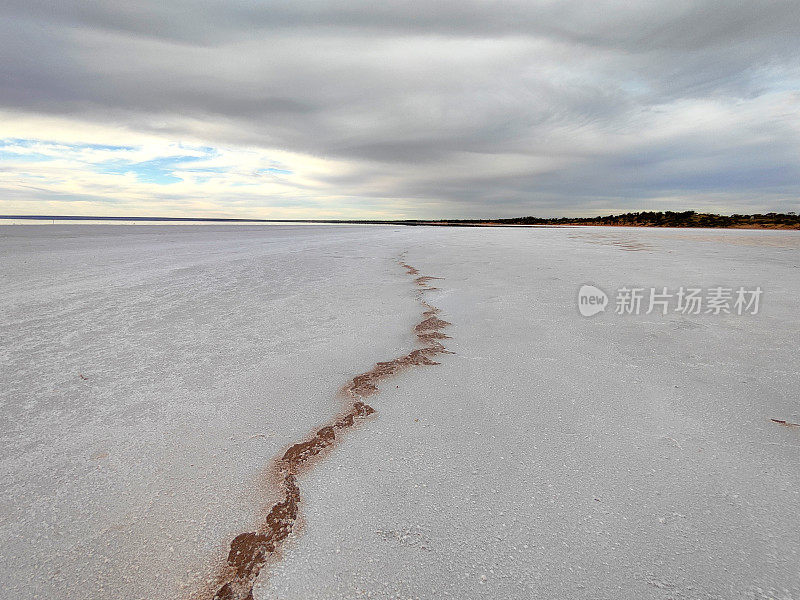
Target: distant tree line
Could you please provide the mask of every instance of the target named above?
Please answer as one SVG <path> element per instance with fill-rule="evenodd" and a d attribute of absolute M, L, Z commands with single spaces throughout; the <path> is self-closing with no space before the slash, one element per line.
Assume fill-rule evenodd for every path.
<path fill-rule="evenodd" d="M 744 215 L 743 214 L 721 215 L 691 211 L 675 212 L 646 211 L 603 216 L 579 218 L 569 217 L 554 218 L 526 217 L 479 220 L 446 220 L 441 223 L 464 224 L 542 225 L 595 225 L 618 226 L 668 227 L 735 228 L 753 227 L 757 228 L 800 229 L 800 217 L 793 212 Z"/>

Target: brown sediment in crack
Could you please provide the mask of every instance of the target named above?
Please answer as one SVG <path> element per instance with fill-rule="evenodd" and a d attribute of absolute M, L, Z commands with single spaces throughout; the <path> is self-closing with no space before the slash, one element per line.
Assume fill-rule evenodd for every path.
<path fill-rule="evenodd" d="M 239 534 L 231 543 L 226 562 L 216 579 L 214 600 L 253 600 L 252 590 L 259 573 L 281 545 L 297 526 L 301 496 L 296 477 L 312 464 L 313 459 L 337 443 L 337 432 L 353 427 L 376 410 L 361 400 L 378 392 L 378 384 L 383 380 L 411 367 L 439 365 L 433 358 L 441 354 L 450 354 L 441 341 L 450 338 L 440 331 L 451 324 L 436 317 L 440 310 L 422 299 L 421 292 L 433 290 L 427 283 L 436 277 L 420 276 L 414 281 L 421 290 L 417 297 L 424 309 L 423 318 L 413 329 L 421 346 L 402 356 L 389 361 L 376 363 L 372 369 L 353 378 L 341 390 L 350 403 L 348 410 L 319 429 L 307 439 L 289 447 L 276 462 L 274 472 L 282 499 L 272 506 L 264 522 L 257 531 Z M 418 275 L 419 271 L 406 263 L 399 262 L 409 275 Z"/>
<path fill-rule="evenodd" d="M 415 330 L 419 333 L 425 333 L 429 332 L 436 333 L 440 329 L 445 327 L 451 323 L 442 320 L 435 316 L 431 316 L 415 326 Z"/>
<path fill-rule="evenodd" d="M 433 280 L 442 279 L 438 277 L 426 276 L 420 276 L 415 279 L 416 284 L 421 287 L 427 287 L 430 289 L 436 289 L 428 287 L 428 282 Z"/>

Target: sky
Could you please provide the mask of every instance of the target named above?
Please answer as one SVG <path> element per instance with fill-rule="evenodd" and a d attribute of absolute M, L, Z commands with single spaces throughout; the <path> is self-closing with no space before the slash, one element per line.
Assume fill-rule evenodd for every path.
<path fill-rule="evenodd" d="M 724 213 L 800 211 L 800 3 L 796 0 L 683 0 L 409 1 L 101 0 L 91 1 L 5 0 L 0 4 L 0 214 L 287 218 L 475 218 L 525 216 L 588 216 L 638 210 L 693 210 Z"/>

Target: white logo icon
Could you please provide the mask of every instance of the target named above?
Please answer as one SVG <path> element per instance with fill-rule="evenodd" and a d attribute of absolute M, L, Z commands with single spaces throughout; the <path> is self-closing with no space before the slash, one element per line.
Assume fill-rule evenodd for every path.
<path fill-rule="evenodd" d="M 608 303 L 608 297 L 604 291 L 592 285 L 584 285 L 579 289 L 578 298 L 578 306 L 580 314 L 586 317 L 590 317 L 600 312 L 604 311 Z"/>

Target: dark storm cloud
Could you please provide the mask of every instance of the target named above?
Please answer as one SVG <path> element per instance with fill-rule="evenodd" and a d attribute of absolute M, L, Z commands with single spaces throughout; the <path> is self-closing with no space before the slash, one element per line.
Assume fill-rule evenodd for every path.
<path fill-rule="evenodd" d="M 141 130 L 203 137 L 197 123 L 208 123 L 207 142 L 273 147 L 352 163 L 352 170 L 328 177 L 362 198 L 415 199 L 421 215 L 445 205 L 450 215 L 554 213 L 599 207 L 636 206 L 637 199 L 685 197 L 685 207 L 712 193 L 722 210 L 771 201 L 782 206 L 798 195 L 800 13 L 796 1 L 590 2 L 254 2 L 60 2 L 7 0 L 0 10 L 0 104 L 7 109 L 65 115 L 96 122 L 122 122 Z"/>

